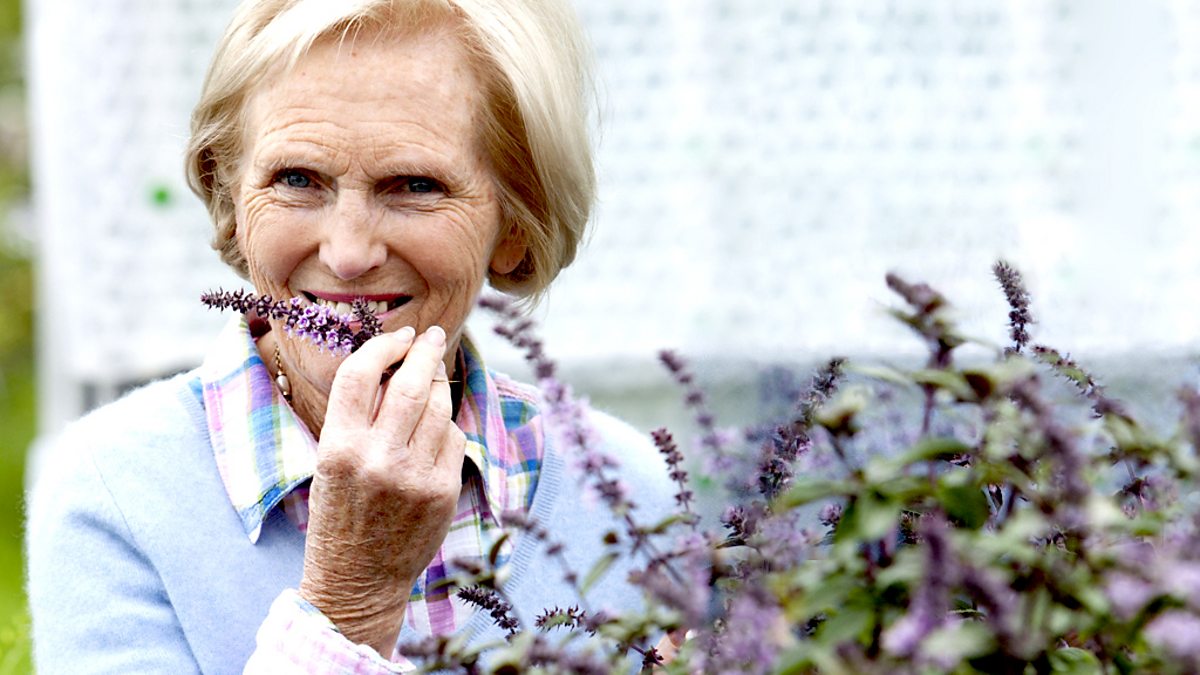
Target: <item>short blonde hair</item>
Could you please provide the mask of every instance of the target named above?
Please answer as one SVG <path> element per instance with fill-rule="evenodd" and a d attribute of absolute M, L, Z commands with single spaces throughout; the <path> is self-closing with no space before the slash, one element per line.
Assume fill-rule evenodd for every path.
<path fill-rule="evenodd" d="M 581 28 L 567 0 L 243 0 L 219 44 L 192 117 L 186 164 L 188 183 L 207 206 L 215 228 L 213 245 L 225 262 L 245 278 L 248 270 L 235 238 L 236 219 L 232 193 L 243 151 L 245 108 L 252 91 L 279 65 L 292 66 L 318 39 L 331 36 L 346 39 L 363 28 L 400 32 L 427 29 L 451 19 L 483 85 L 483 110 L 479 111 L 480 139 L 492 165 L 503 218 L 502 232 L 519 237 L 527 248 L 524 260 L 510 273 L 488 278 L 496 289 L 535 300 L 577 253 L 595 198 L 595 178 L 589 129 L 592 96 L 589 61 Z"/>

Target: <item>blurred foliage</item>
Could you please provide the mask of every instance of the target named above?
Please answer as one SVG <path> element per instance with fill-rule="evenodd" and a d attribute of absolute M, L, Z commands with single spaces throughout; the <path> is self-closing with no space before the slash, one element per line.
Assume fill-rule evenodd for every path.
<path fill-rule="evenodd" d="M 24 593 L 22 556 L 25 454 L 36 433 L 36 401 L 33 332 L 33 273 L 28 243 L 13 231 L 11 216 L 28 203 L 30 187 L 27 150 L 21 4 L 20 0 L 0 0 L 0 288 L 4 288 L 4 302 L 0 304 L 0 675 L 31 672 L 28 620 Z"/>
<path fill-rule="evenodd" d="M 0 304 L 0 393 L 9 388 L 9 377 L 31 366 L 33 325 L 33 284 L 30 260 L 23 254 L 7 248 L 0 248 L 0 288 L 4 288 L 5 302 Z"/>
<path fill-rule="evenodd" d="M 17 0 L 2 0 L 0 3 L 0 36 L 9 39 L 15 39 L 21 34 L 21 3 Z"/>
<path fill-rule="evenodd" d="M 0 0 L 0 219 L 4 232 L 2 246 L 11 243 L 6 217 L 13 203 L 25 200 L 29 192 L 29 180 L 26 148 L 28 144 L 24 121 L 24 72 L 23 45 L 21 39 L 21 8 L 19 0 Z"/>

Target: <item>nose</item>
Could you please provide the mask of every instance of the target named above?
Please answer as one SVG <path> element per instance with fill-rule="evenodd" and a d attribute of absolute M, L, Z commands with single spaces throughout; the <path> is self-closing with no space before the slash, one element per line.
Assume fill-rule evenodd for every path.
<path fill-rule="evenodd" d="M 338 279 L 349 280 L 357 278 L 382 265 L 388 255 L 380 216 L 373 213 L 369 205 L 360 197 L 353 194 L 340 193 L 335 207 L 327 212 L 322 226 L 323 232 L 318 258 Z"/>

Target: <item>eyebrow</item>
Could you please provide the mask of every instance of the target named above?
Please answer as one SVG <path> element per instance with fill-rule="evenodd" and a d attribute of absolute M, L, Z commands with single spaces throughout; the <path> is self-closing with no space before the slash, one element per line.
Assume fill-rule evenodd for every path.
<path fill-rule="evenodd" d="M 454 162 L 439 161 L 430 161 L 421 157 L 404 156 L 403 152 L 388 151 L 384 153 L 375 153 L 371 160 L 380 171 L 375 172 L 380 175 L 375 182 L 403 177 L 423 176 L 436 179 L 448 187 L 465 185 L 467 177 L 455 167 Z"/>
<path fill-rule="evenodd" d="M 469 155 L 460 162 L 419 147 L 373 147 L 368 146 L 355 153 L 365 157 L 370 166 L 370 181 L 376 185 L 400 178 L 421 176 L 435 179 L 451 192 L 467 189 L 472 182 L 470 168 L 459 165 L 474 161 Z M 262 176 L 270 177 L 286 168 L 309 169 L 320 173 L 338 175 L 347 169 L 346 160 L 337 158 L 337 152 L 325 143 L 319 134 L 302 134 L 298 137 L 286 135 L 269 140 L 253 155 L 246 168 Z"/>
<path fill-rule="evenodd" d="M 250 166 L 265 174 L 273 174 L 285 168 L 307 168 L 330 167 L 330 152 L 316 143 L 302 142 L 298 150 L 295 141 L 289 141 L 290 148 L 281 148 L 278 143 L 268 146 L 266 150 L 256 154 L 251 159 Z"/>

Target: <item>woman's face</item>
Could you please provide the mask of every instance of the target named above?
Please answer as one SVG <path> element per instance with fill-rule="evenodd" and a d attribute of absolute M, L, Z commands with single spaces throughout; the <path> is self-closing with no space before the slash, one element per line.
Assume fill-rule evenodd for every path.
<path fill-rule="evenodd" d="M 318 41 L 294 68 L 267 80 L 248 101 L 244 151 L 235 196 L 238 241 L 257 292 L 278 298 L 301 297 L 315 303 L 348 303 L 360 295 L 377 304 L 385 329 L 443 327 L 449 336 L 448 365 L 489 267 L 502 274 L 513 270 L 526 251 L 519 241 L 501 236 L 501 212 L 476 123 L 481 88 L 456 39 L 443 29 L 401 37 L 357 34 L 354 39 Z M 285 339 L 276 331 L 289 376 L 326 395 L 340 360 L 297 340 Z"/>

